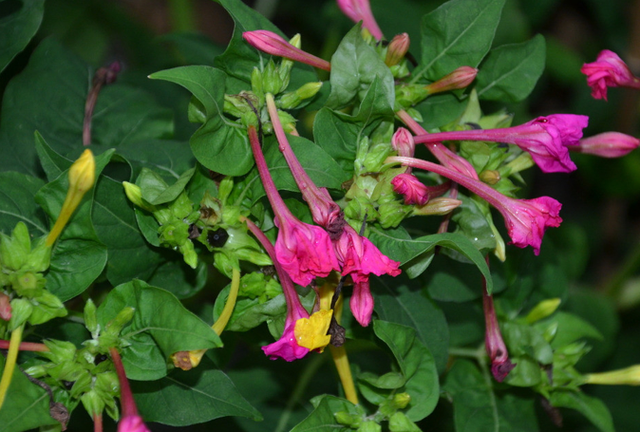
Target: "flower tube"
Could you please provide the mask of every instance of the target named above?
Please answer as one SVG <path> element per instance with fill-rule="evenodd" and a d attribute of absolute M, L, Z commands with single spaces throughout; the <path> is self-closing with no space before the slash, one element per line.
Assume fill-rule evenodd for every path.
<path fill-rule="evenodd" d="M 337 3 L 342 12 L 354 22 L 357 23 L 361 21 L 363 22 L 363 26 L 377 41 L 381 40 L 384 36 L 375 19 L 371 10 L 370 4 L 368 0 L 337 0 Z"/>
<path fill-rule="evenodd" d="M 492 296 L 486 291 L 486 281 L 483 277 L 483 307 L 486 327 L 485 340 L 485 347 L 491 361 L 491 370 L 494 377 L 498 382 L 502 382 L 516 365 L 510 361 L 508 351 L 501 334 L 496 315 Z"/>
<path fill-rule="evenodd" d="M 583 64 L 581 72 L 587 76 L 587 83 L 592 89 L 592 97 L 596 99 L 602 99 L 607 100 L 607 91 L 608 87 L 623 87 L 640 89 L 640 78 L 634 76 L 630 69 L 620 57 L 615 53 L 609 50 L 604 50 L 599 53 L 595 62 Z"/>
<path fill-rule="evenodd" d="M 119 352 L 115 347 L 110 347 L 109 351 L 117 373 L 120 385 L 120 397 L 122 412 L 122 416 L 118 424 L 118 432 L 150 432 L 146 426 L 142 418 L 138 413 L 137 407 L 135 403 Z"/>
<path fill-rule="evenodd" d="M 562 205 L 554 199 L 546 196 L 528 200 L 522 199 L 515 199 L 507 197 L 482 182 L 467 177 L 455 171 L 437 164 L 415 158 L 395 157 L 388 157 L 385 163 L 398 163 L 433 172 L 460 184 L 485 200 L 494 207 L 503 215 L 508 232 L 512 240 L 511 244 L 523 248 L 527 246 L 532 246 L 535 255 L 539 254 L 542 238 L 547 227 L 558 227 L 563 220 L 558 216 Z"/>
<path fill-rule="evenodd" d="M 243 38 L 251 45 L 257 49 L 268 54 L 307 64 L 317 68 L 329 71 L 331 70 L 331 64 L 327 61 L 308 53 L 294 46 L 284 39 L 275 33 L 265 30 L 256 30 L 252 31 L 243 32 Z"/>
<path fill-rule="evenodd" d="M 567 147 L 578 144 L 582 135 L 582 131 L 588 124 L 588 116 L 565 114 L 556 114 L 543 117 L 539 117 L 520 126 L 498 129 L 454 131 L 420 135 L 414 137 L 415 143 L 432 143 L 455 140 L 466 141 L 480 141 L 501 142 L 513 144 L 530 153 L 533 159 L 543 172 L 569 172 L 576 169 L 575 164 L 571 161 Z"/>

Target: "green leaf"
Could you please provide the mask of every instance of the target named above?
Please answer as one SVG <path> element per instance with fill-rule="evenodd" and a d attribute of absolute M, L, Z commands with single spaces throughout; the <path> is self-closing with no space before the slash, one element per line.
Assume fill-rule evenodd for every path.
<path fill-rule="evenodd" d="M 599 399 L 591 397 L 580 391 L 565 391 L 559 390 L 552 393 L 550 400 L 552 406 L 557 407 L 562 407 L 574 409 L 581 413 L 599 429 L 604 432 L 614 432 L 615 428 L 609 410 L 605 404 Z"/>
<path fill-rule="evenodd" d="M 203 34 L 197 33 L 177 32 L 156 36 L 159 43 L 169 45 L 186 64 L 212 64 L 215 57 L 223 53 L 223 47 L 213 42 L 210 38 Z"/>
<path fill-rule="evenodd" d="M 290 135 L 288 139 L 292 148 L 300 163 L 316 186 L 340 190 L 343 182 L 351 178 L 326 151 L 307 139 Z M 279 150 L 277 141 L 274 137 L 270 137 L 264 141 L 263 151 L 269 170 L 278 190 L 299 191 L 285 158 Z M 246 186 L 251 192 L 251 197 L 254 202 L 265 194 L 260 178 L 256 169 L 247 178 Z"/>
<path fill-rule="evenodd" d="M 464 66 L 476 67 L 484 57 L 489 50 L 499 21 L 505 0 L 451 0 L 423 17 L 421 26 L 422 62 L 413 72 L 412 84 L 423 78 L 432 81 L 438 80 L 459 67 Z"/>
<path fill-rule="evenodd" d="M 123 329 L 121 337 L 131 344 L 123 349 L 122 356 L 128 377 L 135 380 L 153 380 L 166 376 L 166 360 L 176 352 L 218 347 L 222 345 L 218 336 L 208 324 L 186 309 L 174 295 L 165 290 L 151 286 L 138 279 L 115 287 L 98 309 L 98 320 L 102 329 L 126 306 L 136 308 L 132 323 Z"/>
<path fill-rule="evenodd" d="M 506 344 L 509 349 L 509 353 L 515 356 L 528 355 L 543 364 L 551 364 L 553 360 L 553 351 L 550 345 L 545 339 L 541 331 L 531 326 L 514 322 L 505 322 L 501 327 L 503 336 Z"/>
<path fill-rule="evenodd" d="M 245 298 L 241 298 L 237 301 L 230 319 L 224 331 L 235 331 L 240 332 L 247 331 L 258 326 L 264 322 L 285 315 L 287 309 L 284 294 L 281 294 L 261 304 L 259 298 L 251 299 Z M 225 305 L 230 287 L 229 285 L 221 291 L 216 300 L 214 307 L 214 322 L 218 319 Z"/>
<path fill-rule="evenodd" d="M 60 424 L 49 415 L 49 396 L 43 389 L 29 381 L 17 367 L 13 372 L 10 386 L 7 391 L 3 406 L 0 410 L 0 422 L 3 432 L 19 432 L 48 425 L 58 425 Z M 4 370 L 5 360 L 4 356 L 0 356 L 0 370 Z"/>
<path fill-rule="evenodd" d="M 405 264 L 423 254 L 432 253 L 435 246 L 440 246 L 454 250 L 460 253 L 473 262 L 478 268 L 487 281 L 487 290 L 492 293 L 493 287 L 493 283 L 489 269 L 482 255 L 469 240 L 462 235 L 457 233 L 446 233 L 423 236 L 413 239 L 410 236 L 402 227 L 389 230 L 383 230 L 374 227 L 371 230 L 370 240 L 379 248 L 382 253 L 393 259 Z M 418 274 L 412 274 L 413 278 Z"/>
<path fill-rule="evenodd" d="M 462 200 L 462 205 L 455 209 L 451 219 L 457 224 L 455 232 L 463 235 L 473 244 L 475 248 L 485 253 L 492 251 L 496 246 L 495 236 L 489 224 L 481 206 L 489 206 L 485 201 L 479 202 L 462 194 L 458 194 L 457 199 Z M 488 208 L 483 209 L 488 211 Z"/>
<path fill-rule="evenodd" d="M 328 153 L 340 166 L 347 173 L 352 175 L 354 168 L 354 163 L 357 146 L 362 130 L 356 124 L 346 121 L 334 111 L 328 108 L 322 108 L 315 117 L 313 127 L 313 133 L 316 144 Z"/>
<path fill-rule="evenodd" d="M 46 216 L 40 207 L 36 205 L 34 198 L 38 190 L 44 186 L 44 182 L 40 179 L 16 172 L 1 172 L 0 177 L 0 231 L 8 234 L 12 232 L 17 223 L 21 221 L 26 224 L 31 235 L 36 236 L 41 236 L 48 233 Z"/>
<path fill-rule="evenodd" d="M 381 92 L 386 99 L 386 105 L 393 111 L 395 99 L 394 79 L 390 70 L 384 63 L 374 49 L 366 43 L 362 37 L 360 23 L 350 30 L 343 39 L 332 57 L 331 62 L 332 67 L 330 79 L 331 85 L 331 93 L 326 105 L 331 108 L 339 109 L 351 103 L 357 97 L 362 100 L 372 84 L 377 81 Z"/>
<path fill-rule="evenodd" d="M 380 339 L 388 345 L 395 357 L 406 380 L 405 390 L 412 397 L 405 415 L 413 421 L 418 421 L 429 415 L 435 407 L 439 398 L 439 385 L 437 372 L 434 359 L 429 350 L 417 337 L 414 329 L 402 325 L 374 319 L 374 332 Z"/>
<path fill-rule="evenodd" d="M 498 100 L 506 102 L 520 102 L 530 94 L 544 69 L 545 63 L 545 43 L 543 35 L 538 35 L 530 40 L 519 44 L 513 44 L 501 46 L 490 51 L 477 76 L 476 90 L 479 98 L 486 100 Z"/>
<path fill-rule="evenodd" d="M 552 348 L 558 348 L 574 342 L 582 338 L 590 338 L 598 340 L 603 340 L 602 333 L 588 322 L 573 314 L 561 311 L 559 311 L 547 319 L 536 324 L 536 328 L 543 328 L 552 325 L 557 325 L 557 331 L 554 338 L 551 343 Z"/>
<path fill-rule="evenodd" d="M 92 189 L 85 197 L 72 216 L 53 247 L 52 251 L 50 268 L 46 276 L 48 290 L 61 300 L 66 301 L 81 293 L 100 276 L 107 262 L 107 249 L 100 241 L 93 226 L 91 219 L 91 209 L 95 189 Z M 69 184 L 67 168 L 57 178 L 40 189 L 36 195 L 35 200 L 49 216 L 51 220 L 56 221 L 66 197 Z M 115 150 L 109 150 L 95 157 L 95 171 L 96 179 L 100 178 L 101 172 L 111 159 Z"/>
<path fill-rule="evenodd" d="M 34 142 L 34 133 L 36 129 L 55 151 L 65 157 L 76 156 L 82 148 L 82 138 L 84 111 L 89 84 L 92 79 L 92 71 L 85 63 L 53 39 L 47 37 L 34 51 L 26 68 L 8 84 L 3 98 L 0 121 L 0 148 L 4 149 L 0 164 L 0 170 L 15 170 L 36 176 L 40 173 Z M 160 107 L 150 95 L 143 91 L 117 82 L 103 88 L 98 96 L 92 123 L 92 144 L 108 148 L 148 139 L 165 137 L 173 133 L 172 114 L 170 110 Z M 93 147 L 94 153 L 101 152 Z"/>
<path fill-rule="evenodd" d="M 183 173 L 176 182 L 169 186 L 156 172 L 146 168 L 142 168 L 140 175 L 136 180 L 136 184 L 141 187 L 142 198 L 153 205 L 158 205 L 167 203 L 175 200 L 184 189 L 195 172 L 195 168 L 191 168 Z"/>
<path fill-rule="evenodd" d="M 194 166 L 195 160 L 186 142 L 182 142 L 170 140 L 146 140 L 133 143 L 126 143 L 118 147 L 117 154 L 123 156 L 132 167 L 131 178 L 137 178 L 142 168 L 147 168 L 153 170 L 168 182 L 174 181 L 180 177 L 180 173 L 183 173 Z"/>
<path fill-rule="evenodd" d="M 315 431 L 319 432 L 328 431 L 339 429 L 347 429 L 346 427 L 338 423 L 334 414 L 337 412 L 344 411 L 354 415 L 361 415 L 356 406 L 347 400 L 328 395 L 324 395 L 314 410 L 300 423 L 293 428 L 290 432 L 308 432 Z"/>
<path fill-rule="evenodd" d="M 62 156 L 53 150 L 37 130 L 35 133 L 35 140 L 36 150 L 39 160 L 48 180 L 51 181 L 60 176 L 61 173 L 70 167 L 73 163 L 73 161 Z"/>
<path fill-rule="evenodd" d="M 170 292 L 180 299 L 185 299 L 191 297 L 204 288 L 208 277 L 207 266 L 203 261 L 199 261 L 196 268 L 194 270 L 181 259 L 180 260 L 168 261 L 159 265 L 148 281 L 150 285 L 156 286 L 164 289 Z"/>
<path fill-rule="evenodd" d="M 246 174 L 251 168 L 254 163 L 247 136 L 243 128 L 225 117 L 223 113 L 226 74 L 222 71 L 208 66 L 186 66 L 157 72 L 149 76 L 153 79 L 160 79 L 176 83 L 190 91 L 202 104 L 205 108 L 207 117 L 205 124 L 198 129 L 190 139 L 190 144 L 194 155 L 199 162 L 209 169 L 222 174 L 237 176 Z"/>
<path fill-rule="evenodd" d="M 132 382 L 132 390 L 135 395 L 136 404 L 142 417 L 147 421 L 156 422 L 173 426 L 187 426 L 208 421 L 225 416 L 238 416 L 251 418 L 255 421 L 263 420 L 261 414 L 241 395 L 232 381 L 224 372 L 216 369 L 212 362 L 205 356 L 198 367 L 188 371 L 176 370 L 160 380 L 148 382 Z"/>
<path fill-rule="evenodd" d="M 375 295 L 375 310 L 378 316 L 382 320 L 404 325 L 414 329 L 419 340 L 425 344 L 434 357 L 439 374 L 444 372 L 448 359 L 449 331 L 446 319 L 441 309 L 421 291 L 410 290 L 408 282 L 400 278 L 393 278 L 393 289 L 390 283 L 390 279 L 375 278 L 371 279 L 371 286 Z"/>
<path fill-rule="evenodd" d="M 18 8 L 11 10 L 9 15 L 4 15 L 0 24 L 0 34 L 2 34 L 2 38 L 0 38 L 0 72 L 2 72 L 15 56 L 23 50 L 36 33 L 41 24 L 44 12 L 44 0 L 23 0 L 14 2 L 6 1 L 5 5 L 9 8 L 15 4 Z"/>
<path fill-rule="evenodd" d="M 149 279 L 159 264 L 164 261 L 159 249 L 151 247 L 139 231 L 132 205 L 127 199 L 121 184 L 109 178 L 103 176 L 96 187 L 92 218 L 95 229 L 100 241 L 107 246 L 109 255 L 106 272 L 107 278 L 114 286 L 129 281 L 134 278 Z"/>
<path fill-rule="evenodd" d="M 485 376 L 470 360 L 459 359 L 455 362 L 447 375 L 444 387 L 444 391 L 450 395 L 453 401 L 455 431 L 474 432 L 496 431 L 503 432 L 538 432 L 535 410 L 535 400 L 532 396 L 525 397 L 511 393 L 499 394 L 493 392 L 490 375 L 487 369 Z"/>
<path fill-rule="evenodd" d="M 434 128 L 439 128 L 452 122 L 459 118 L 464 111 L 467 105 L 467 100 L 459 100 L 453 93 L 443 93 L 430 96 L 424 101 L 414 107 L 423 117 L 422 127 L 428 130 Z"/>

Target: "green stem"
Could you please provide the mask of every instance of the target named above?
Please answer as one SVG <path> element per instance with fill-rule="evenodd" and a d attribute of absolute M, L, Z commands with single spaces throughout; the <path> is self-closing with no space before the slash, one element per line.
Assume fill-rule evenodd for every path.
<path fill-rule="evenodd" d="M 312 378 L 323 363 L 325 362 L 326 356 L 316 355 L 318 356 L 313 356 L 302 372 L 291 395 L 288 400 L 285 408 L 281 416 L 275 429 L 275 432 L 283 432 L 286 428 L 294 409 L 299 402 Z"/>
<path fill-rule="evenodd" d="M 14 370 L 15 370 L 16 363 L 24 327 L 24 323 L 12 331 L 9 348 L 5 365 L 0 383 L 0 408 L 2 407 L 9 387 L 12 380 Z"/>

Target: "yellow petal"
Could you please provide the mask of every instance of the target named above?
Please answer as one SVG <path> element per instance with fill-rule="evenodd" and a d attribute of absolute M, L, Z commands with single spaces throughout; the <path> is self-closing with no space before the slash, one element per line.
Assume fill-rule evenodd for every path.
<path fill-rule="evenodd" d="M 296 339 L 298 345 L 313 350 L 319 349 L 320 353 L 329 343 L 331 338 L 327 333 L 331 322 L 332 310 L 321 310 L 309 316 L 311 318 L 302 318 L 297 321 L 295 327 L 294 332 Z"/>

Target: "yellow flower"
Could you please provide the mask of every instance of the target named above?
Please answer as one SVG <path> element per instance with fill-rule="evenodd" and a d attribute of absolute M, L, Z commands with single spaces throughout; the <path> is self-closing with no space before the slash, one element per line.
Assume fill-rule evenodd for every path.
<path fill-rule="evenodd" d="M 332 314 L 332 310 L 325 310 L 323 309 L 311 315 L 310 318 L 302 318 L 296 321 L 294 332 L 295 337 L 298 345 L 313 350 L 318 349 L 320 353 L 330 343 L 331 336 L 327 334 L 331 321 Z"/>

